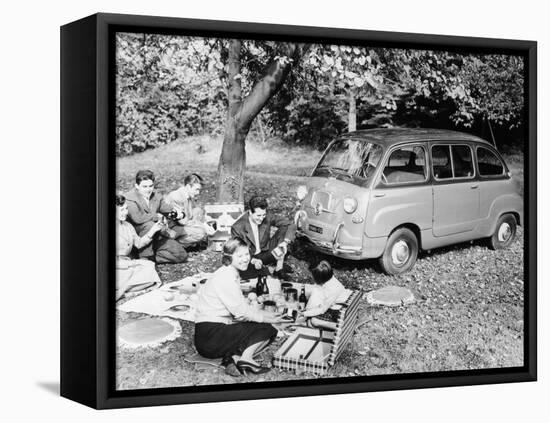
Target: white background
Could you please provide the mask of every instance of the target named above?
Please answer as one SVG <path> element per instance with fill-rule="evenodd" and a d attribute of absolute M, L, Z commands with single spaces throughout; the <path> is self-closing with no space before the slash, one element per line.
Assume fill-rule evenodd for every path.
<path fill-rule="evenodd" d="M 4 421 L 71 419 L 82 422 L 100 419 L 104 421 L 221 421 L 341 421 L 461 421 L 543 421 L 548 399 L 542 392 L 548 387 L 548 337 L 542 332 L 549 329 L 548 272 L 545 268 L 545 256 L 550 250 L 546 243 L 539 242 L 539 382 L 529 383 L 362 394 L 134 409 L 98 412 L 59 397 L 59 165 L 59 26 L 96 12 L 105 12 L 379 30 L 533 40 L 539 41 L 539 158 L 548 155 L 548 126 L 549 24 L 543 2 L 527 1 L 406 1 L 376 2 L 343 0 L 318 2 L 278 1 L 186 1 L 170 2 L 161 0 L 103 1 L 11 1 L 3 4 L 1 31 L 1 112 L 0 140 L 2 203 L 0 294 L 2 301 L 0 362 L 1 412 Z M 544 218 L 549 213 L 545 185 L 549 181 L 546 162 L 539 160 L 539 241 L 549 236 Z"/>

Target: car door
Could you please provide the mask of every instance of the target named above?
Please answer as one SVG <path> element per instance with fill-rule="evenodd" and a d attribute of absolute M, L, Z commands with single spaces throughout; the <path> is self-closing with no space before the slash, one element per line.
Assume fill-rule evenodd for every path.
<path fill-rule="evenodd" d="M 474 230 L 479 222 L 480 196 L 479 181 L 476 177 L 474 164 L 472 147 L 468 144 L 462 143 L 451 144 L 447 143 L 436 143 L 431 146 L 433 181 L 432 187 L 433 197 L 433 233 L 434 237 L 440 237 L 462 233 Z"/>
<path fill-rule="evenodd" d="M 397 227 L 403 224 L 410 223 L 417 225 L 421 230 L 430 228 L 432 219 L 432 189 L 429 183 L 429 171 L 427 158 L 428 154 L 426 146 L 418 143 L 412 143 L 394 147 L 389 152 L 383 164 L 378 182 L 372 189 L 369 203 L 367 220 L 365 229 L 368 236 L 373 238 L 387 236 Z"/>

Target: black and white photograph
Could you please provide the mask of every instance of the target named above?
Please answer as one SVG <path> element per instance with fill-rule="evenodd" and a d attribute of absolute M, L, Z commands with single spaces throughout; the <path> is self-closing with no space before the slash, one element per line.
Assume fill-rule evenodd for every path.
<path fill-rule="evenodd" d="M 116 333 L 116 391 L 323 379 L 353 379 L 378 376 L 522 368 L 525 363 L 525 177 L 527 140 L 526 103 L 526 56 L 503 51 L 404 47 L 363 42 L 333 43 L 119 31 L 115 35 L 115 107 L 116 205 Z"/>
<path fill-rule="evenodd" d="M 2 30 L 2 168 L 3 174 L 2 279 L 2 381 L 5 421 L 72 420 L 79 422 L 189 422 L 258 423 L 370 421 L 418 423 L 541 422 L 550 389 L 550 366 L 545 364 L 550 338 L 549 269 L 546 265 L 549 207 L 545 161 L 549 154 L 550 33 L 543 2 L 399 0 L 393 2 L 208 0 L 199 2 L 129 0 L 29 1 L 6 3 Z"/>

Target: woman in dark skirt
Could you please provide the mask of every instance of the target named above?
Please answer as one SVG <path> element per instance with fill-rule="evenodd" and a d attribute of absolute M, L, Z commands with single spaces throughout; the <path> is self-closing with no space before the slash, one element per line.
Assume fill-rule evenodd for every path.
<path fill-rule="evenodd" d="M 195 346 L 199 354 L 207 358 L 221 358 L 227 374 L 235 376 L 249 372 L 257 374 L 267 372 L 271 368 L 262 366 L 254 360 L 254 356 L 264 349 L 276 338 L 277 330 L 270 324 L 282 322 L 280 315 L 255 309 L 247 303 L 241 291 L 240 284 L 239 270 L 246 270 L 250 261 L 249 251 L 245 242 L 237 238 L 232 238 L 225 243 L 223 250 L 222 265 L 205 284 L 200 291 L 195 322 Z"/>

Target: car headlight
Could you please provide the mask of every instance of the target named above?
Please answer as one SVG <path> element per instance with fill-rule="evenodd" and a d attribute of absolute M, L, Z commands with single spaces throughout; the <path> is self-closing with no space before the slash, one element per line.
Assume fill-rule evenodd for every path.
<path fill-rule="evenodd" d="M 306 196 L 308 192 L 307 187 L 304 185 L 302 185 L 297 188 L 297 197 L 299 201 L 303 200 Z"/>
<path fill-rule="evenodd" d="M 358 203 L 356 199 L 351 197 L 348 197 L 344 199 L 343 206 L 345 212 L 349 214 L 354 213 L 357 208 Z"/>

